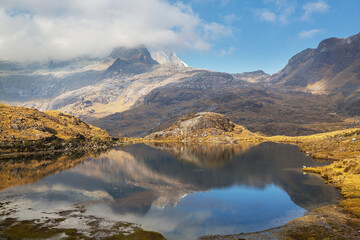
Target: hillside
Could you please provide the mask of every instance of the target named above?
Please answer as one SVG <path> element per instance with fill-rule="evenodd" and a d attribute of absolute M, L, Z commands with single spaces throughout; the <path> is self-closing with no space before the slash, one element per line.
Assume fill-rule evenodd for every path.
<path fill-rule="evenodd" d="M 289 60 L 288 64 L 280 71 L 272 76 L 270 82 L 279 87 L 295 90 L 310 92 L 316 94 L 325 94 L 331 96 L 333 100 L 338 106 L 337 112 L 342 112 L 350 115 L 355 116 L 360 114 L 360 33 L 346 38 L 331 38 L 323 40 L 316 49 L 307 49 L 297 54 Z"/>
<path fill-rule="evenodd" d="M 359 76 L 360 72 L 360 32 L 359 34 L 344 39 L 342 38 L 332 38 L 326 39 L 319 43 L 318 47 L 314 49 L 309 48 L 297 54 L 291 58 L 286 66 L 279 72 L 273 75 L 271 81 L 278 84 L 289 87 L 296 87 L 299 89 L 317 93 L 330 93 L 333 91 L 342 91 L 344 95 L 348 95 L 359 90 L 360 90 L 359 86 L 360 80 Z"/>
<path fill-rule="evenodd" d="M 67 144 L 61 144 L 67 142 L 72 142 L 73 146 L 86 142 L 108 142 L 112 140 L 112 138 L 106 131 L 88 124 L 74 116 L 56 111 L 48 111 L 42 112 L 34 108 L 16 107 L 0 104 L 0 141 L 1 151 L 7 153 L 8 151 L 12 152 L 21 151 L 28 151 L 40 149 L 55 150 L 55 149 L 68 147 Z"/>
<path fill-rule="evenodd" d="M 171 126 L 181 115 L 199 112 L 214 112 L 228 115 L 234 123 L 240 124 L 254 132 L 260 132 L 270 135 L 306 135 L 321 132 L 346 128 L 354 122 L 343 123 L 344 117 L 336 113 L 337 106 L 331 103 L 332 98 L 325 95 L 315 95 L 310 93 L 290 91 L 283 91 L 279 89 L 246 82 L 235 78 L 231 74 L 203 71 L 186 78 L 155 88 L 137 101 L 132 107 L 125 111 L 121 111 L 90 122 L 104 129 L 115 136 L 122 134 L 126 136 L 144 136 Z"/>

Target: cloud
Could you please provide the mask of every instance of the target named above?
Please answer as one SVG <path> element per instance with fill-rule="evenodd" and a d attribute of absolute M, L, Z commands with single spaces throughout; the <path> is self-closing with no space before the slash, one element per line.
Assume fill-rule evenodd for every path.
<path fill-rule="evenodd" d="M 329 7 L 329 6 L 326 2 L 319 0 L 321 1 L 307 3 L 303 6 L 304 12 L 303 16 L 302 14 L 301 20 L 305 21 L 310 20 L 312 15 L 315 13 L 324 13 L 328 11 Z"/>
<path fill-rule="evenodd" d="M 219 38 L 217 37 L 221 36 L 231 36 L 232 34 L 232 33 L 231 29 L 222 25 L 214 22 L 209 24 L 204 24 L 203 27 L 204 34 L 203 35 L 206 40 Z"/>
<path fill-rule="evenodd" d="M 0 0 L 0 57 L 20 61 L 57 59 L 64 60 L 84 55 L 96 57 L 106 55 L 113 47 L 124 46 L 130 47 L 142 44 L 154 49 L 173 49 L 186 48 L 198 50 L 208 50 L 211 46 L 211 41 L 219 37 L 231 35 L 231 29 L 218 23 L 204 21 L 187 5 L 180 3 L 171 4 L 164 0 L 85 0 L 65 0 L 59 1 L 37 0 L 30 1 L 24 0 Z"/>
<path fill-rule="evenodd" d="M 221 0 L 221 6 L 224 7 L 228 5 L 231 1 L 232 0 Z"/>
<path fill-rule="evenodd" d="M 316 34 L 322 31 L 319 29 L 312 29 L 314 30 L 302 31 L 297 35 L 302 39 L 306 39 L 311 38 Z"/>
<path fill-rule="evenodd" d="M 232 53 L 237 49 L 234 47 L 230 47 L 227 49 L 221 49 L 220 52 L 220 56 L 227 56 L 232 55 Z"/>
<path fill-rule="evenodd" d="M 230 25 L 234 23 L 235 22 L 239 21 L 241 18 L 238 16 L 234 14 L 228 14 L 230 15 L 221 16 L 222 20 L 227 24 Z"/>
<path fill-rule="evenodd" d="M 274 22 L 278 19 L 277 18 L 276 14 L 267 9 L 259 9 L 256 11 L 256 15 L 259 16 L 261 20 L 269 22 Z"/>
<path fill-rule="evenodd" d="M 256 15 L 260 17 L 260 19 L 265 21 L 272 22 L 279 22 L 285 25 L 288 21 L 290 16 L 294 13 L 295 13 L 296 7 L 296 1 L 292 0 L 264 0 L 265 3 L 269 3 L 273 4 L 274 10 L 264 9 L 260 9 L 256 11 Z"/>

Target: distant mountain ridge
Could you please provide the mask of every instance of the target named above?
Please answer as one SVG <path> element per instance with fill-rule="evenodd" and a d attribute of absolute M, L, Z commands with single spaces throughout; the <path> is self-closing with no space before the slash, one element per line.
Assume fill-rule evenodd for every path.
<path fill-rule="evenodd" d="M 272 82 L 278 85 L 288 87 L 305 90 L 317 93 L 330 93 L 333 91 L 342 91 L 346 96 L 360 90 L 360 32 L 359 34 L 344 39 L 342 38 L 331 38 L 323 40 L 316 49 L 311 49 L 309 48 L 297 54 L 291 58 L 286 66 L 280 71 L 272 76 Z"/>
<path fill-rule="evenodd" d="M 240 73 L 234 74 L 232 75 L 237 79 L 243 80 L 245 81 L 255 83 L 259 82 L 262 83 L 267 82 L 271 79 L 271 75 L 268 74 L 261 70 L 256 70 L 258 71 Z"/>
<path fill-rule="evenodd" d="M 285 68 L 271 76 L 261 71 L 232 74 L 196 69 L 188 66 L 171 51 L 149 51 L 146 47 L 126 48 L 122 47 L 114 49 L 109 56 L 101 59 L 80 58 L 62 62 L 55 61 L 44 64 L 32 63 L 26 64 L 0 61 L 0 102 L 21 106 L 34 107 L 44 110 L 58 110 L 75 115 L 118 136 L 122 134 L 126 136 L 143 136 L 164 127 L 169 127 L 180 115 L 208 111 L 226 114 L 238 123 L 253 131 L 260 131 L 267 134 L 301 135 L 344 128 L 350 124 L 355 124 L 360 113 L 360 92 L 359 88 L 360 70 L 360 34 L 344 39 L 333 38 L 322 41 L 317 49 L 307 49 L 291 58 Z"/>

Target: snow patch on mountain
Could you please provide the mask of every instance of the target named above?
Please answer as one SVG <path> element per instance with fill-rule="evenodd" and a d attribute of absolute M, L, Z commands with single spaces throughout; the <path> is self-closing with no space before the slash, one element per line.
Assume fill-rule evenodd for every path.
<path fill-rule="evenodd" d="M 151 57 L 160 64 L 172 64 L 178 66 L 188 67 L 188 65 L 180 59 L 178 57 L 174 51 L 158 51 L 150 50 Z"/>

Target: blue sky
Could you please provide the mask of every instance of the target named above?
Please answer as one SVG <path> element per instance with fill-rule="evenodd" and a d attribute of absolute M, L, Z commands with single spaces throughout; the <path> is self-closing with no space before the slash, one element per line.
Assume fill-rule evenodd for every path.
<path fill-rule="evenodd" d="M 213 70 L 233 73 L 257 70 L 263 70 L 268 73 L 275 73 L 285 66 L 288 60 L 297 53 L 307 48 L 316 48 L 321 40 L 331 37 L 345 38 L 360 32 L 360 0 L 329 0 L 325 1 L 309 0 L 214 0 L 197 0 L 193 1 L 185 0 L 184 3 L 189 4 L 193 10 L 203 20 L 209 22 L 217 22 L 231 29 L 231 34 L 220 36 L 212 41 L 210 50 L 202 51 L 185 50 L 178 52 L 179 57 L 192 66 L 200 68 L 207 68 Z"/>
<path fill-rule="evenodd" d="M 15 61 L 35 61 L 66 60 L 81 56 L 106 57 L 114 47 L 124 46 L 129 47 L 144 45 L 154 50 L 175 50 L 181 59 L 193 67 L 233 73 L 257 70 L 261 69 L 268 73 L 275 73 L 285 66 L 290 57 L 307 48 L 316 48 L 321 40 L 331 37 L 347 37 L 360 32 L 360 0 L 160 0 L 64 0 L 60 1 L 38 0 L 0 0 L 0 58 Z"/>

